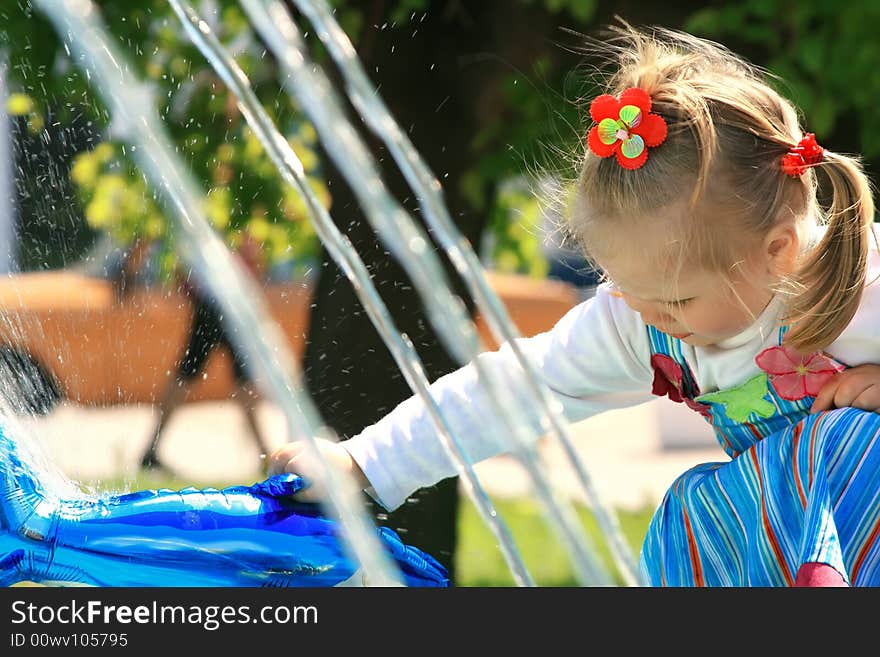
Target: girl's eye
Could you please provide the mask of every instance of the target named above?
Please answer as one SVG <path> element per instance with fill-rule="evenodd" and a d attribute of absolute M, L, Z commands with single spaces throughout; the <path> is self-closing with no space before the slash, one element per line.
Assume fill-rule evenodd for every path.
<path fill-rule="evenodd" d="M 696 298 L 692 297 L 691 298 L 681 299 L 675 301 L 669 302 L 669 305 L 674 307 L 679 308 L 683 307 L 687 305 Z"/>

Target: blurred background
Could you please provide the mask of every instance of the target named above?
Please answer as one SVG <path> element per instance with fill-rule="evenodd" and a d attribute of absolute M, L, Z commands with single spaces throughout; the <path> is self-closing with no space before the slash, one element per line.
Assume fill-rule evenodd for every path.
<path fill-rule="evenodd" d="M 264 461 L 249 436 L 247 408 L 254 408 L 264 441 L 275 447 L 286 441 L 284 417 L 254 389 L 238 387 L 231 353 L 217 348 L 186 386 L 176 376 L 194 313 L 186 266 L 178 259 L 167 210 L 139 174 L 105 107 L 46 22 L 25 0 L 12 0 L 0 8 L 0 269 L 0 369 L 23 423 L 37 432 L 69 475 L 95 487 L 241 483 L 261 476 Z M 335 0 L 336 15 L 384 101 L 443 185 L 446 202 L 460 230 L 475 247 L 496 290 L 524 335 L 547 329 L 569 308 L 588 296 L 597 278 L 566 238 L 564 228 L 566 183 L 574 174 L 598 63 L 585 56 L 583 35 L 594 36 L 619 17 L 636 26 L 661 25 L 719 41 L 779 77 L 774 83 L 801 108 L 805 127 L 833 151 L 861 154 L 873 178 L 880 153 L 880 137 L 871 120 L 880 91 L 880 45 L 874 36 L 880 5 L 872 0 L 745 0 L 730 2 L 653 2 L 581 0 Z M 306 386 L 326 422 L 344 439 L 377 420 L 411 393 L 347 282 L 315 236 L 302 199 L 283 181 L 219 78 L 188 38 L 171 8 L 163 0 L 96 1 L 109 28 L 148 87 L 177 149 L 204 189 L 204 213 L 232 251 L 258 245 L 256 275 L 302 369 Z M 264 106 L 301 159 L 320 200 L 363 258 L 399 329 L 412 339 L 432 380 L 456 367 L 438 341 L 406 276 L 376 237 L 301 109 L 282 92 L 277 65 L 235 1 L 203 0 L 193 3 L 234 55 Z M 703 422 L 678 408 L 653 403 L 581 422 L 575 435 L 601 492 L 624 513 L 633 544 L 637 548 L 650 512 L 675 474 L 701 460 L 722 458 Z M 460 585 L 507 583 L 497 551 L 452 479 L 418 493 L 394 515 L 371 506 L 378 521 L 389 524 L 454 570 Z M 479 466 L 488 488 L 508 501 L 524 535 L 541 536 L 525 477 L 501 456 Z M 141 457 L 175 388 L 183 398 L 158 452 L 164 468 L 143 469 Z M 572 583 L 562 557 L 537 538 L 528 558 L 549 569 L 536 578 L 546 584 Z M 368 137 L 390 189 L 417 218 L 419 206 L 380 143 Z M 306 34 L 314 57 L 333 76 L 336 71 L 314 35 Z M 448 265 L 456 290 L 472 311 L 473 303 Z M 474 317 L 489 346 L 494 344 L 480 317 Z M 549 462 L 564 467 L 550 445 Z"/>

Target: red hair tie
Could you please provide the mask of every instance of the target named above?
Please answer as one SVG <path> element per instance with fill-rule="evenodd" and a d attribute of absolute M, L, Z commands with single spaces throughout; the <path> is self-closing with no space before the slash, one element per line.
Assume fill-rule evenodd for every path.
<path fill-rule="evenodd" d="M 651 113 L 652 102 L 649 94 L 640 88 L 630 88 L 621 93 L 619 98 L 606 94 L 598 96 L 590 103 L 590 117 L 597 123 L 589 131 L 587 143 L 590 151 L 603 159 L 615 154 L 619 165 L 627 169 L 637 169 L 644 165 L 648 156 L 647 148 L 659 146 L 667 137 L 667 126 L 665 121 L 660 115 Z"/>
<path fill-rule="evenodd" d="M 804 174 L 808 168 L 823 161 L 825 156 L 825 149 L 817 144 L 814 133 L 806 133 L 796 146 L 790 149 L 782 158 L 782 169 L 785 174 L 794 177 L 798 177 Z"/>

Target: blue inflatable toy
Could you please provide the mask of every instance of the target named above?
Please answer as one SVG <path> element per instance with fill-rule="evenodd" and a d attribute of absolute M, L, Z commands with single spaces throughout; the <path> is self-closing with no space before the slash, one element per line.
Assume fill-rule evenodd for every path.
<path fill-rule="evenodd" d="M 341 524 L 321 514 L 318 505 L 295 502 L 289 497 L 303 487 L 303 480 L 293 475 L 277 475 L 251 486 L 235 486 L 223 489 L 148 490 L 127 494 L 96 497 L 51 491 L 47 481 L 4 427 L 0 426 L 0 584 L 7 586 L 21 581 L 131 587 L 316 587 L 365 584 L 355 563 L 346 555 L 340 538 Z M 412 586 L 449 586 L 448 573 L 435 559 L 414 547 L 403 544 L 396 532 L 380 527 L 380 541 L 400 569 L 405 584 Z"/>

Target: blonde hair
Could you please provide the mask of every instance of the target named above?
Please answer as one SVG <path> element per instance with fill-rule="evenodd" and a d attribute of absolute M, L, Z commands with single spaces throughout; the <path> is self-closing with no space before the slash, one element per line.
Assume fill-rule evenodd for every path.
<path fill-rule="evenodd" d="M 616 68 L 607 85 L 607 93 L 615 95 L 630 87 L 642 88 L 652 97 L 652 109 L 668 122 L 667 141 L 649 151 L 648 162 L 638 170 L 623 169 L 613 157 L 601 159 L 584 148 L 571 216 L 571 230 L 590 256 L 595 225 L 649 217 L 653 211 L 686 197 L 691 211 L 680 231 L 688 246 L 679 248 L 699 265 L 729 274 L 743 259 L 746 243 L 766 234 L 782 216 L 796 219 L 801 227 L 810 219 L 828 226 L 823 237 L 803 253 L 791 275 L 780 281 L 779 290 L 787 295 L 783 321 L 793 324 L 785 341 L 805 353 L 826 347 L 838 337 L 855 314 L 864 287 L 873 211 L 872 188 L 857 159 L 826 151 L 825 160 L 794 179 L 781 171 L 781 159 L 803 136 L 794 106 L 766 83 L 762 71 L 720 45 L 680 32 L 658 28 L 645 33 L 625 24 L 611 28 L 611 37 L 594 45 Z M 821 169 L 831 182 L 831 206 L 823 209 L 818 202 L 816 169 Z M 627 231 L 637 227 L 621 225 Z"/>

